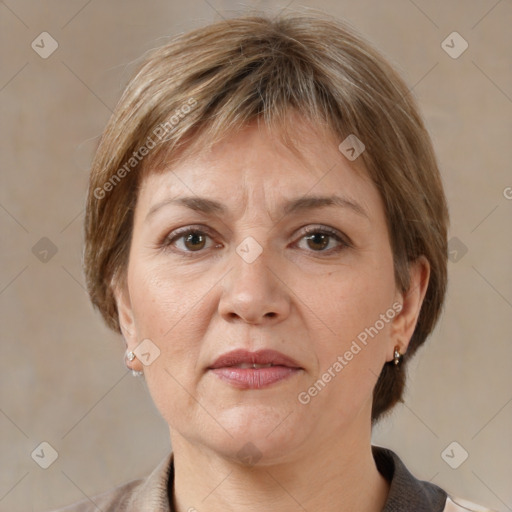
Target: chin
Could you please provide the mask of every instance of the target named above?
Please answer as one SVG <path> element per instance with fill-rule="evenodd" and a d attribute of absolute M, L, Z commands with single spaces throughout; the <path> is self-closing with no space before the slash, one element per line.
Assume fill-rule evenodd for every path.
<path fill-rule="evenodd" d="M 253 467 L 269 466 L 285 462 L 293 453 L 297 448 L 297 441 L 292 439 L 288 436 L 286 440 L 282 439 L 269 439 L 264 434 L 259 437 L 255 436 L 236 436 L 231 441 L 228 446 L 220 446 L 216 447 L 219 455 L 234 462 L 238 463 L 242 466 Z"/>
<path fill-rule="evenodd" d="M 219 421 L 233 437 L 225 435 L 215 440 L 211 438 L 208 441 L 210 448 L 226 458 L 234 460 L 246 466 L 267 465 L 283 462 L 306 441 L 307 435 L 304 428 L 306 424 L 302 423 L 300 428 L 296 428 L 287 421 L 296 415 L 293 413 L 288 419 L 289 410 L 285 414 L 270 410 L 266 407 L 239 407 L 236 411 L 232 411 L 219 417 Z M 283 407 L 281 411 L 287 411 Z"/>

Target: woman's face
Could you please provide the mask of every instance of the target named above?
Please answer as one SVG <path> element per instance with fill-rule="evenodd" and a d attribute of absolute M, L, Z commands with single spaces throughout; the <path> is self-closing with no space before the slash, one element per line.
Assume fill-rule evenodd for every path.
<path fill-rule="evenodd" d="M 337 148 L 339 142 L 296 118 L 294 128 L 300 138 L 300 158 L 280 142 L 278 137 L 253 124 L 226 139 L 209 153 L 199 153 L 160 174 L 150 174 L 143 180 L 135 212 L 126 288 L 117 295 L 122 329 L 131 351 L 146 339 L 136 352 L 154 402 L 169 425 L 173 444 L 183 440 L 228 457 L 237 457 L 251 449 L 263 461 L 291 460 L 302 451 L 329 447 L 346 432 L 369 432 L 373 388 L 384 363 L 392 359 L 393 349 L 403 332 L 398 311 L 404 299 L 395 286 L 393 263 L 383 204 L 376 188 L 364 171 L 361 159 L 350 163 Z M 272 349 L 290 360 L 286 361 L 271 353 L 262 363 L 276 363 L 271 368 L 251 368 L 251 355 L 214 364 L 220 356 L 237 349 L 252 352 Z"/>

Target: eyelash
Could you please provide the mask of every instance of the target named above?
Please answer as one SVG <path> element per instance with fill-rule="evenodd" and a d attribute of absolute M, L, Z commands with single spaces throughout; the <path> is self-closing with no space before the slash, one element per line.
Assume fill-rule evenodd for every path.
<path fill-rule="evenodd" d="M 197 251 L 192 251 L 177 249 L 171 249 L 171 246 L 178 240 L 183 239 L 186 235 L 193 234 L 205 235 L 211 238 L 210 230 L 200 226 L 196 227 L 189 226 L 179 229 L 165 237 L 159 245 L 162 249 L 180 253 L 189 257 L 203 253 L 207 249 L 201 249 Z M 315 234 L 319 234 L 326 235 L 336 240 L 340 245 L 337 247 L 326 250 L 322 250 L 316 251 L 312 250 L 308 252 L 330 255 L 336 253 L 346 248 L 353 247 L 352 243 L 344 237 L 336 230 L 323 226 L 308 226 L 304 231 L 299 240 L 301 240 L 310 235 Z"/>

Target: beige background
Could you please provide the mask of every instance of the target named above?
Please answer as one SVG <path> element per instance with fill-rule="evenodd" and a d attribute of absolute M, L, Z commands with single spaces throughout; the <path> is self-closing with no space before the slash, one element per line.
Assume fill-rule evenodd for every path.
<path fill-rule="evenodd" d="M 510 0 L 392 1 L 335 0 L 239 3 L 233 0 L 145 1 L 55 0 L 43 1 L 7 0 L 0 4 L 0 48 L 1 158 L 0 225 L 2 240 L 0 280 L 1 342 L 0 363 L 0 511 L 42 511 L 79 500 L 149 472 L 169 449 L 167 427 L 154 408 L 143 382 L 124 371 L 121 339 L 109 332 L 87 301 L 81 269 L 83 207 L 88 165 L 97 140 L 138 57 L 170 35 L 255 8 L 275 13 L 310 5 L 343 18 L 368 36 L 401 71 L 419 100 L 436 145 L 451 210 L 453 251 L 446 309 L 435 333 L 412 365 L 406 402 L 375 431 L 375 442 L 395 449 L 417 476 L 435 483 L 451 492 L 503 511 L 512 510 L 512 340 L 512 241 L 511 232 L 512 198 L 511 147 L 512 125 L 511 37 L 512 7 Z M 58 460 L 45 471 L 34 462 L 30 453 L 44 440 L 58 451 Z M 440 43 L 455 30 L 470 44 L 458 59 L 450 58 Z M 440 454 L 454 440 L 470 454 L 458 469 L 450 468 Z M 60 46 L 45 60 L 30 45 L 42 31 L 48 31 Z M 49 238 L 58 251 L 45 263 L 31 249 L 43 237 Z M 462 448 L 455 448 L 454 457 L 459 459 Z M 468 249 L 461 258 L 460 243 Z M 40 248 L 50 250 L 47 241 Z"/>

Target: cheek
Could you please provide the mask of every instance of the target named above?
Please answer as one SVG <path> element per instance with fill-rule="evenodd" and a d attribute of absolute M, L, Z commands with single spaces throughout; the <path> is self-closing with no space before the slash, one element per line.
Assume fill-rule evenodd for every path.
<path fill-rule="evenodd" d="M 200 349 L 205 315 L 197 314 L 202 305 L 199 292 L 190 284 L 184 289 L 184 284 L 175 271 L 149 265 L 145 267 L 132 267 L 129 277 L 130 293 L 136 324 L 138 340 L 149 338 L 159 348 L 160 356 L 144 369 L 145 380 L 155 405 L 170 426 L 180 417 L 183 422 L 192 421 L 195 407 L 194 391 L 197 385 L 197 363 Z"/>
<path fill-rule="evenodd" d="M 376 261 L 362 269 L 342 271 L 326 277 L 324 287 L 318 287 L 316 294 L 319 315 L 330 329 L 331 335 L 336 336 L 343 345 L 349 342 L 377 322 L 383 314 L 391 308 L 395 294 L 395 287 L 392 258 L 390 257 Z M 389 322 L 382 326 L 379 321 L 379 331 L 387 331 L 389 327 Z M 338 343 L 334 346 L 338 350 L 343 347 Z"/>
<path fill-rule="evenodd" d="M 328 328 L 326 338 L 318 337 L 316 347 L 319 363 L 318 374 L 313 376 L 312 383 L 323 377 L 330 382 L 326 387 L 327 393 L 321 392 L 326 404 L 330 403 L 335 417 L 344 417 L 352 407 L 357 409 L 364 402 L 370 398 L 379 373 L 386 357 L 391 326 L 395 313 L 392 307 L 395 294 L 395 287 L 392 258 L 390 254 L 357 271 L 346 271 L 334 273 L 326 278 L 323 294 L 319 288 L 316 294 L 318 314 Z"/>
<path fill-rule="evenodd" d="M 179 273 L 162 265 L 146 264 L 142 261 L 131 267 L 129 275 L 130 296 L 139 334 L 148 337 L 150 332 L 156 339 L 162 340 L 173 339 L 174 331 L 178 331 L 186 326 L 195 318 L 193 311 L 200 296 L 200 290 L 195 290 L 193 282 L 185 283 Z"/>
<path fill-rule="evenodd" d="M 161 356 L 152 365 L 145 368 L 145 373 L 149 381 L 155 379 L 168 381 L 165 385 L 174 387 L 176 383 L 169 379 L 170 374 L 187 387 L 193 385 L 192 379 L 197 375 L 196 368 L 202 340 L 207 324 L 207 316 L 204 310 L 206 302 L 204 296 L 205 292 L 199 283 L 184 283 L 177 272 L 157 266 L 140 266 L 132 268 L 130 276 L 130 293 L 138 337 L 139 341 L 148 337 L 158 347 Z"/>

